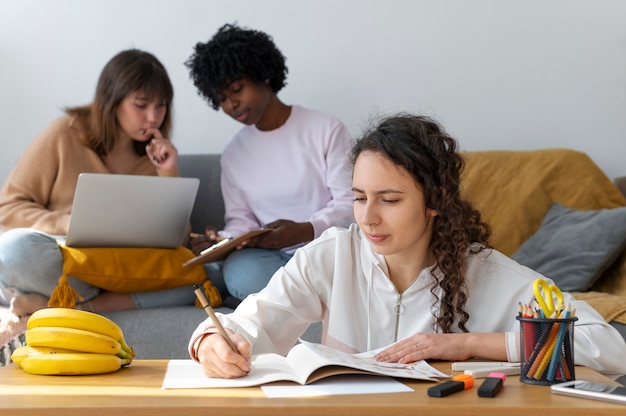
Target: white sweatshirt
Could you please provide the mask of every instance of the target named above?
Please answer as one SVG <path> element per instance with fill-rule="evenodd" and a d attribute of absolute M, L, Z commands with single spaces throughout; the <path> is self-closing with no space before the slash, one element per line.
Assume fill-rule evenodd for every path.
<path fill-rule="evenodd" d="M 225 227 L 220 234 L 230 237 L 258 228 L 279 219 L 285 219 L 297 222 L 310 222 L 313 226 L 315 238 L 331 226 L 347 227 L 354 222 L 349 155 L 352 139 L 346 127 L 335 118 L 325 113 L 292 105 L 291 114 L 285 123 L 275 130 L 261 131 L 255 125 L 243 127 L 231 140 L 221 155 L 222 176 L 221 181 L 225 207 Z"/>
<path fill-rule="evenodd" d="M 264 290 L 246 298 L 234 312 L 226 315 L 217 314 L 224 326 L 244 336 L 253 346 L 253 353 L 272 352 L 284 354 L 291 348 L 310 323 L 324 321 L 322 343 L 349 352 L 364 352 L 385 346 L 419 332 L 432 334 L 434 321 L 433 296 L 430 291 L 431 268 L 424 269 L 410 287 L 400 295 L 388 276 L 384 257 L 375 253 L 355 224 L 348 229 L 331 228 L 319 238 L 299 249 L 285 267 L 278 270 Z M 471 332 L 485 332 L 506 333 L 506 342 L 513 342 L 519 352 L 518 337 L 520 324 L 517 319 L 519 302 L 529 303 L 533 297 L 532 280 L 543 276 L 494 250 L 484 250 L 479 253 L 469 255 L 466 277 L 469 293 L 465 308 L 470 317 L 465 326 Z M 626 344 L 618 331 L 605 322 L 601 315 L 585 302 L 575 300 L 571 294 L 564 293 L 565 303 L 576 309 L 575 340 L 575 363 L 608 374 L 626 374 Z M 196 329 L 190 341 L 189 348 L 191 357 L 197 359 L 195 342 L 203 333 L 214 332 L 211 321 L 207 319 Z M 510 361 L 518 361 L 519 354 L 514 351 L 509 353 Z"/>

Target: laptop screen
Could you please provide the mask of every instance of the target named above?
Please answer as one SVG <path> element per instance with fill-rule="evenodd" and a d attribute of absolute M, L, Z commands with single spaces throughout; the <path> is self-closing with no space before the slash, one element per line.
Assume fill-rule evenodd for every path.
<path fill-rule="evenodd" d="M 75 193 L 67 236 L 65 244 L 72 247 L 132 247 L 175 248 L 183 243 L 199 185 L 199 179 L 194 178 L 82 173 L 79 177 Z"/>

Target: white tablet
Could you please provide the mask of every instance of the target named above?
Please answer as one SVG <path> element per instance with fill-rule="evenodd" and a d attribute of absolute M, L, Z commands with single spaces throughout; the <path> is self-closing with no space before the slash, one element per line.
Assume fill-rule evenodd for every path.
<path fill-rule="evenodd" d="M 574 380 L 557 384 L 551 386 L 552 393 L 584 398 L 604 401 L 622 404 L 626 404 L 626 386 L 612 385 L 601 383 L 582 380 Z"/>

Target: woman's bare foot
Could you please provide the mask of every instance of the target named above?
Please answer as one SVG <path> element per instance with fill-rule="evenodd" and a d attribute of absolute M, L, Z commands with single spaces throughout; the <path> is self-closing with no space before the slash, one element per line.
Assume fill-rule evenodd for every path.
<path fill-rule="evenodd" d="M 10 310 L 14 315 L 19 316 L 29 315 L 33 313 L 38 310 L 43 309 L 48 307 L 48 298 L 42 295 L 34 293 L 28 294 L 22 294 L 18 295 L 11 300 L 10 305 Z"/>

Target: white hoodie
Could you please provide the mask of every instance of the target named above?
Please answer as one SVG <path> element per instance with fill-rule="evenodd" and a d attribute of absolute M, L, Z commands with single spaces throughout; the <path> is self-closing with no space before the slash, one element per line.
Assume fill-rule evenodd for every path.
<path fill-rule="evenodd" d="M 405 293 L 399 294 L 388 276 L 384 257 L 375 253 L 356 225 L 352 225 L 349 229 L 331 228 L 315 240 L 298 250 L 287 264 L 276 272 L 265 289 L 258 293 L 247 297 L 232 314 L 217 314 L 224 326 L 242 335 L 251 343 L 253 354 L 269 352 L 286 354 L 310 323 L 324 321 L 322 343 L 350 353 L 370 351 L 390 344 L 419 332 L 432 333 L 436 306 L 430 290 L 431 268 L 424 269 Z M 506 333 L 507 350 L 511 361 L 519 361 L 519 336 L 518 303 L 530 303 L 533 297 L 532 282 L 541 275 L 494 250 L 484 250 L 476 254 L 469 254 L 466 276 L 468 299 L 464 309 L 470 314 L 465 327 L 471 332 Z M 564 293 L 565 303 L 576 309 L 575 340 L 575 363 L 608 374 L 626 374 L 626 343 L 618 331 L 605 322 L 601 315 L 585 302 L 576 300 L 568 293 Z M 194 331 L 189 344 L 190 356 L 197 360 L 195 345 L 200 335 L 215 331 L 209 318 Z"/>

